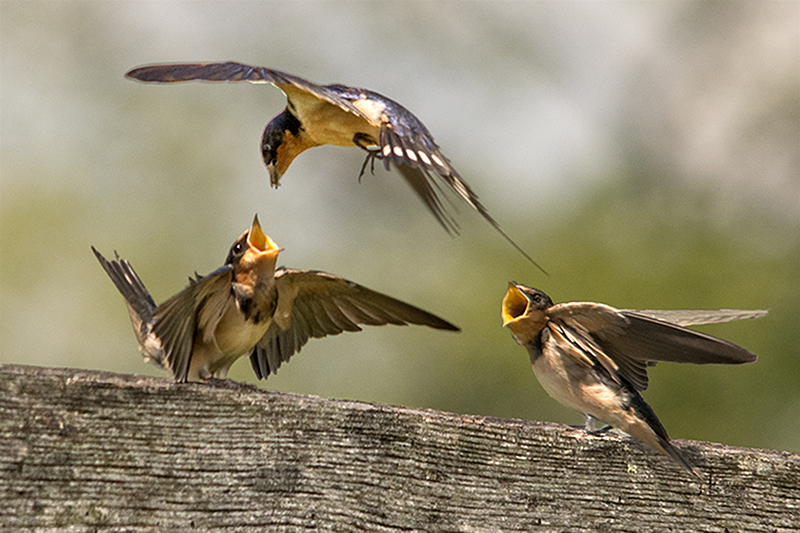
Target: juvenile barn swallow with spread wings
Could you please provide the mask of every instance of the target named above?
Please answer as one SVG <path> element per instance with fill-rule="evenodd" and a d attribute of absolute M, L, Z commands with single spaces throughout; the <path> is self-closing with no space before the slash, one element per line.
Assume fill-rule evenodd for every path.
<path fill-rule="evenodd" d="M 375 158 L 382 159 L 387 170 L 393 164 L 448 233 L 458 233 L 458 226 L 453 217 L 446 212 L 438 179 L 476 210 L 518 251 L 542 271 L 538 264 L 511 239 L 487 211 L 469 185 L 463 180 L 440 150 L 429 131 L 418 118 L 400 104 L 376 92 L 338 84 L 318 85 L 302 78 L 276 70 L 233 62 L 216 63 L 158 64 L 138 67 L 129 71 L 125 76 L 144 82 L 167 83 L 190 81 L 243 81 L 273 84 L 287 96 L 287 108 L 270 121 L 263 132 L 261 148 L 263 158 L 270 175 L 271 184 L 276 188 L 294 158 L 307 149 L 327 144 L 347 147 L 356 146 L 368 152 L 358 178 Z"/>
<path fill-rule="evenodd" d="M 92 246 L 95 255 L 125 299 L 141 351 L 145 359 L 169 370 L 176 381 L 206 381 L 213 377 L 225 377 L 229 368 L 239 357 L 249 354 L 254 371 L 259 379 L 266 378 L 303 347 L 310 337 L 319 338 L 348 331 L 361 331 L 360 325 L 417 324 L 445 330 L 460 331 L 456 326 L 430 313 L 337 276 L 323 272 L 275 267 L 280 248 L 264 233 L 256 216 L 250 228 L 233 244 L 224 265 L 206 276 L 192 278 L 185 289 L 157 306 L 130 263 L 118 257 L 109 262 Z"/>
<path fill-rule="evenodd" d="M 741 364 L 755 361 L 758 356 L 730 342 L 681 327 L 763 317 L 768 311 L 754 310 L 621 310 L 600 303 L 576 302 L 556 304 L 542 291 L 511 282 L 502 303 L 502 324 L 509 328 L 516 342 L 528 350 L 534 374 L 547 393 L 562 404 L 585 414 L 587 430 L 594 430 L 594 421 L 598 420 L 625 432 L 675 460 L 679 465 L 697 475 L 686 458 L 671 442 L 669 436 L 652 409 L 639 394 L 648 386 L 647 367 L 658 361 L 701 364 Z"/>

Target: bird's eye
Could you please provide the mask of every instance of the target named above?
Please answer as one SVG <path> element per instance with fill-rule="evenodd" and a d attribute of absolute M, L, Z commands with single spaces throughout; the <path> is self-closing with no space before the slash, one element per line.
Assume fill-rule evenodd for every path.
<path fill-rule="evenodd" d="M 234 245 L 233 250 L 234 254 L 237 254 L 241 252 L 244 248 L 244 243 L 242 242 L 238 242 Z"/>
<path fill-rule="evenodd" d="M 532 297 L 533 301 L 536 303 L 541 303 L 542 299 L 541 295 L 537 293 L 534 293 Z"/>

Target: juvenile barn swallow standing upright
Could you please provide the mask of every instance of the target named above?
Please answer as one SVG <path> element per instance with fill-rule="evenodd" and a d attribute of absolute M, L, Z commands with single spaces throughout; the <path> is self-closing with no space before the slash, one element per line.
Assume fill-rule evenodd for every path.
<path fill-rule="evenodd" d="M 511 239 L 487 211 L 469 185 L 462 179 L 442 153 L 428 130 L 417 117 L 398 103 L 373 91 L 338 84 L 318 85 L 302 78 L 276 70 L 233 62 L 214 63 L 160 64 L 137 67 L 129 71 L 125 76 L 144 82 L 167 83 L 189 81 L 243 81 L 273 84 L 287 96 L 287 108 L 270 121 L 263 132 L 261 150 L 273 187 L 277 186 L 294 158 L 307 149 L 326 144 L 364 149 L 368 153 L 358 178 L 375 158 L 382 159 L 386 169 L 393 163 L 442 226 L 450 233 L 458 233 L 458 226 L 453 217 L 446 212 L 435 177 L 441 179 L 448 187 L 482 215 L 509 243 L 539 269 L 539 265 Z"/>
<path fill-rule="evenodd" d="M 193 278 L 185 289 L 157 306 L 142 282 L 127 260 L 108 261 L 92 247 L 97 258 L 125 299 L 137 339 L 145 359 L 170 370 L 176 381 L 206 381 L 213 376 L 225 377 L 230 366 L 241 356 L 249 354 L 254 371 L 260 380 L 273 373 L 311 338 L 362 330 L 358 325 L 415 324 L 459 332 L 456 326 L 423 310 L 334 275 L 317 271 L 274 268 L 280 248 L 263 232 L 256 215 L 251 227 L 232 246 L 224 265 L 207 276 Z"/>
<path fill-rule="evenodd" d="M 727 310 L 622 310 L 598 303 L 576 302 L 556 304 L 542 291 L 511 282 L 502 303 L 502 324 L 509 328 L 515 340 L 528 350 L 535 375 L 547 393 L 562 404 L 585 414 L 587 430 L 594 429 L 594 418 L 637 438 L 656 450 L 671 457 L 681 466 L 696 474 L 687 460 L 671 442 L 669 436 L 652 409 L 639 393 L 648 387 L 647 366 L 656 361 L 703 364 L 741 364 L 755 361 L 758 356 L 745 349 L 727 341 L 686 329 L 681 325 L 695 325 L 761 317 L 767 311 Z"/>

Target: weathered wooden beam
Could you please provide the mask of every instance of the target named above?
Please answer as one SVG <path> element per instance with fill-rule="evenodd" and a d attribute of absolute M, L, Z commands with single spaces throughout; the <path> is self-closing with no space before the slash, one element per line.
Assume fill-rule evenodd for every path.
<path fill-rule="evenodd" d="M 800 454 L 747 449 L 690 441 L 678 442 L 700 471 L 702 482 L 631 438 L 612 434 L 594 436 L 563 425 L 456 414 L 271 392 L 218 379 L 210 384 L 175 384 L 165 379 L 76 370 L 0 365 L 0 530 L 145 531 L 235 529 L 239 531 L 290 530 L 377 531 L 487 531 L 784 532 L 800 530 Z"/>

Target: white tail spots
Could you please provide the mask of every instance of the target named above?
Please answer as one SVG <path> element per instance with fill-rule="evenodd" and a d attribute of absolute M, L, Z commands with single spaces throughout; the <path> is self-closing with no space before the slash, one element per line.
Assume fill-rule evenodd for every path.
<path fill-rule="evenodd" d="M 427 165 L 431 165 L 431 162 L 426 153 L 422 151 L 418 151 L 419 157 L 422 161 L 424 163 Z"/>
<path fill-rule="evenodd" d="M 388 157 L 390 155 L 391 151 L 391 146 L 387 144 L 382 149 L 382 153 L 384 157 Z"/>
<path fill-rule="evenodd" d="M 408 159 L 414 162 L 418 161 L 417 160 L 417 157 L 414 151 L 410 149 L 406 149 L 406 154 Z"/>
<path fill-rule="evenodd" d="M 394 146 L 393 149 L 394 154 L 399 157 L 403 157 L 403 148 L 400 146 Z"/>
<path fill-rule="evenodd" d="M 431 157 L 434 162 L 439 166 L 446 169 L 447 167 L 443 161 L 435 154 L 431 154 Z"/>

